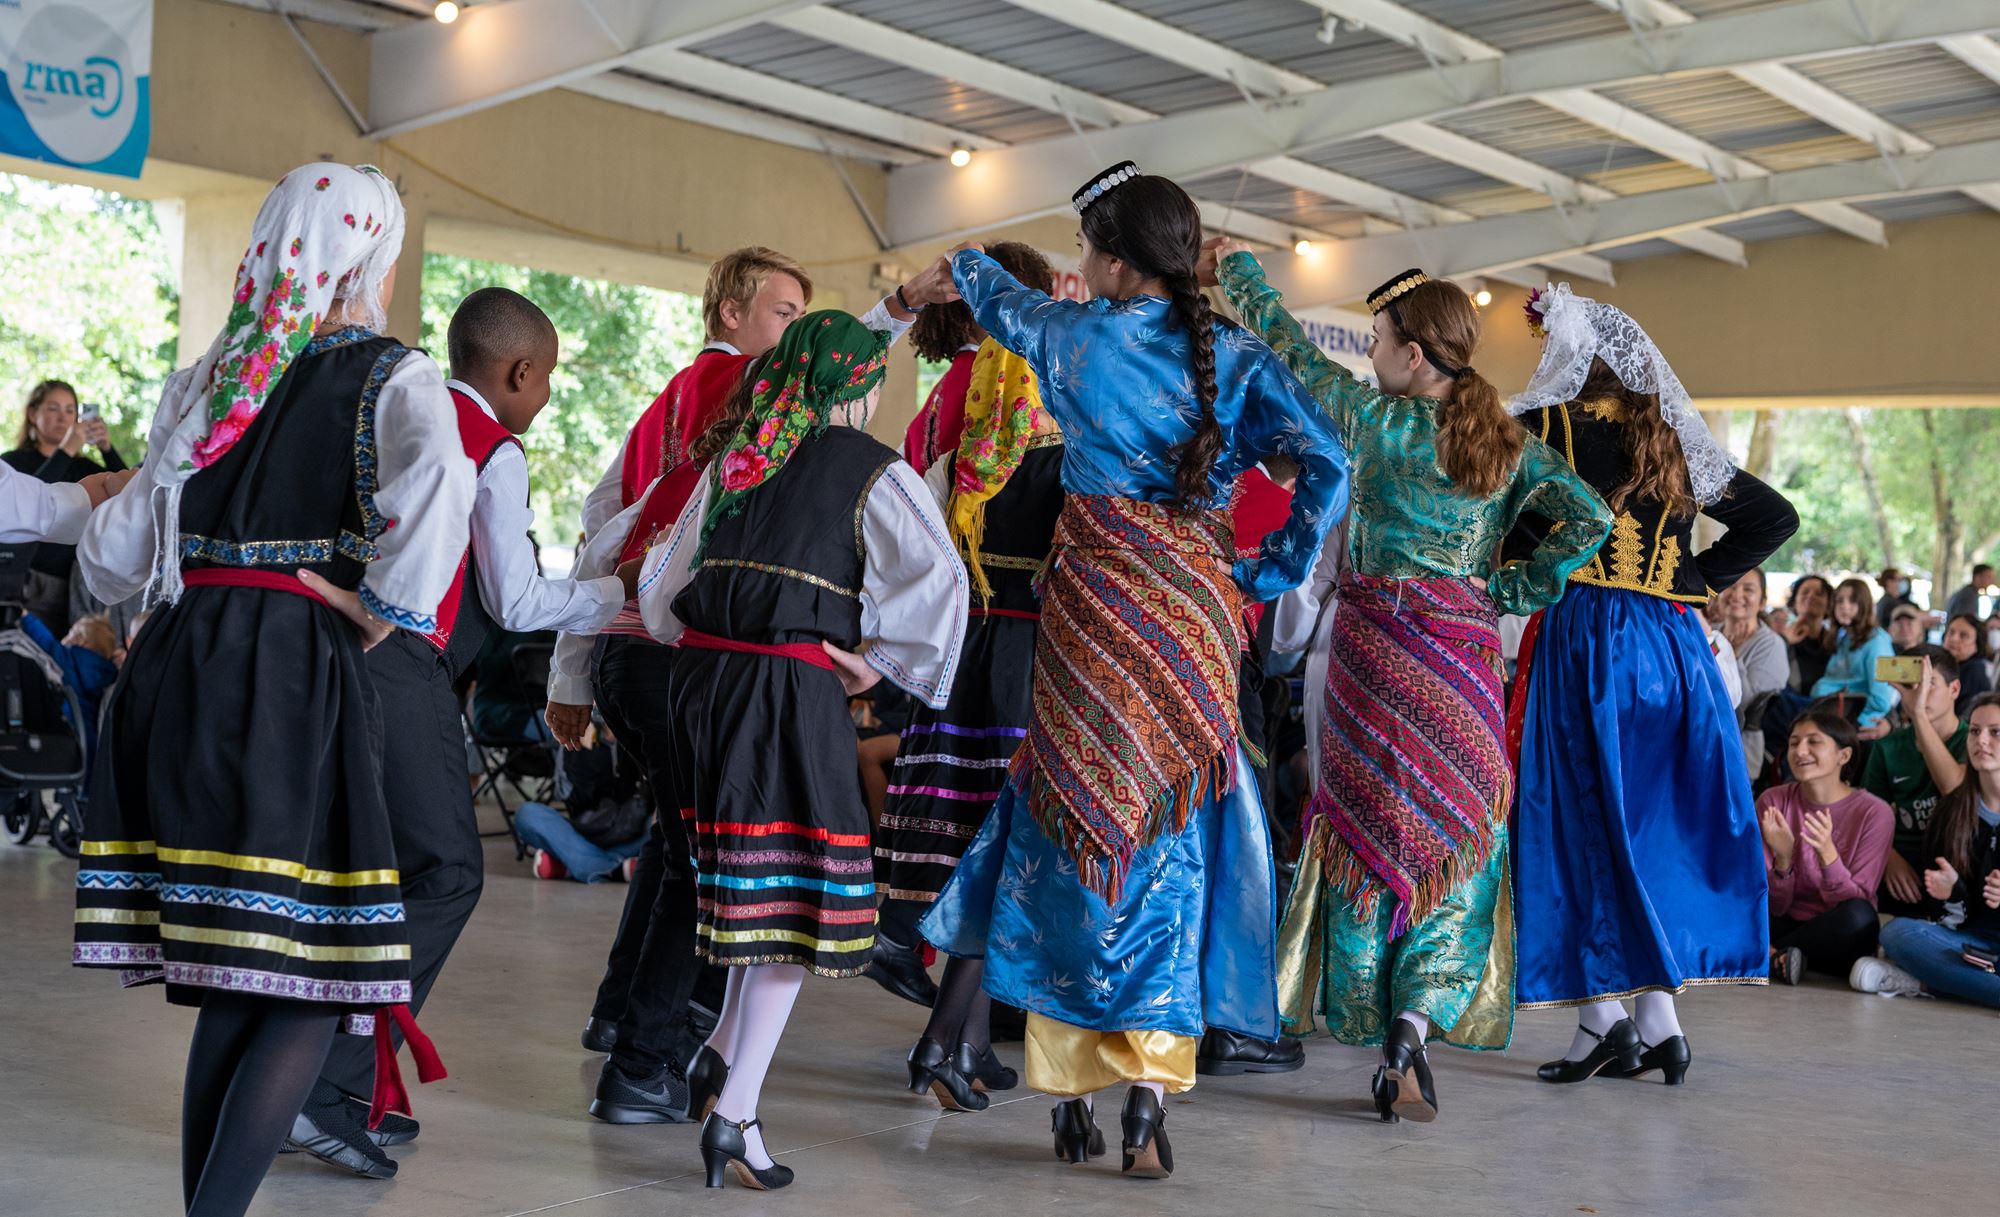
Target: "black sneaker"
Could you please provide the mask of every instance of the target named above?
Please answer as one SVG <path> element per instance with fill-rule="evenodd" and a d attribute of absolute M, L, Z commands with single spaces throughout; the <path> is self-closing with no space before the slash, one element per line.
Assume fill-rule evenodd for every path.
<path fill-rule="evenodd" d="M 1219 1028 L 1208 1028 L 1200 1042 L 1196 1065 L 1197 1073 L 1207 1075 L 1234 1075 L 1246 1073 L 1276 1073 L 1292 1071 L 1303 1067 L 1305 1056 L 1302 1042 L 1292 1037 L 1281 1037 L 1275 1040 L 1264 1040 L 1241 1035 Z"/>
<path fill-rule="evenodd" d="M 394 1112 L 385 1112 L 380 1125 L 373 1129 L 367 1129 L 366 1123 L 371 1106 L 369 1101 L 350 1095 L 346 1095 L 347 1102 L 356 1108 L 365 1135 L 378 1146 L 385 1147 L 401 1145 L 414 1141 L 420 1133 L 420 1123 L 413 1118 Z"/>
<path fill-rule="evenodd" d="M 288 1147 L 304 1152 L 328 1164 L 372 1179 L 389 1179 L 396 1175 L 398 1167 L 367 1134 L 363 1117 L 357 1117 L 354 1105 L 337 1088 L 323 1080 L 316 1082 L 303 1110 L 296 1116 L 286 1143 Z"/>
<path fill-rule="evenodd" d="M 619 1066 L 615 1058 L 608 1058 L 603 1065 L 589 1114 L 608 1123 L 623 1125 L 636 1124 L 681 1123 L 688 1119 L 689 1094 L 685 1078 L 670 1066 L 664 1066 L 650 1075 L 635 1078 Z"/>
<path fill-rule="evenodd" d="M 865 970 L 865 974 L 891 993 L 907 1001 L 926 1007 L 933 1007 L 938 995 L 937 987 L 923 967 L 920 955 L 914 949 L 900 945 L 877 933 L 871 959 Z"/>

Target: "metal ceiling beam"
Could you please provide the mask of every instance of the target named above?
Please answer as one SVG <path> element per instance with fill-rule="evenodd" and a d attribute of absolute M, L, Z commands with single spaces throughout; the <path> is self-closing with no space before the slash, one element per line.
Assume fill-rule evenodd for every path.
<path fill-rule="evenodd" d="M 1312 259 L 1278 260 L 1269 270 L 1294 309 L 1351 301 L 1400 268 L 1419 263 L 1442 275 L 1473 275 L 1493 266 L 1540 260 L 1562 253 L 1604 248 L 1659 236 L 1688 227 L 1834 203 L 1952 190 L 1990 180 L 2000 157 L 2000 139 L 1940 148 L 1932 153 L 1867 159 L 1781 172 L 1735 184 L 1734 204 L 1708 184 L 1650 192 L 1559 211 L 1539 211 L 1339 243 Z"/>
<path fill-rule="evenodd" d="M 1916 133 L 1907 130 L 1792 67 L 1781 63 L 1766 63 L 1735 69 L 1732 75 L 1817 120 L 1871 146 L 1885 154 L 1929 152 L 1935 145 Z M 1596 4 L 1652 28 L 1668 28 L 1693 23 L 1697 17 L 1668 0 L 1592 0 Z M 1990 185 L 1969 188 L 1963 193 L 1986 205 L 2000 210 L 2000 189 Z"/>
<path fill-rule="evenodd" d="M 1571 41 L 1521 51 L 1500 62 L 1472 62 L 1371 78 L 1277 99 L 1211 106 L 1119 128 L 1119 150 L 1156 172 L 1183 178 L 1319 147 L 1395 125 L 1562 89 L 1591 89 L 1675 73 L 1725 69 L 1778 59 L 1802 59 L 1989 31 L 2000 26 L 2000 12 L 1990 0 L 1799 0 L 1649 34 L 1644 44 L 1636 34 Z M 890 229 L 900 244 L 982 230 L 1055 206 L 1066 198 L 1068 185 L 1099 169 L 1093 133 L 1031 141 L 983 156 L 978 174 L 921 164 L 894 171 L 890 194 Z M 1064 9 L 1080 8 L 1082 0 L 1059 0 Z"/>
<path fill-rule="evenodd" d="M 667 6 L 651 0 L 510 0 L 506 3 L 469 5 L 453 25 L 419 19 L 370 36 L 369 136 L 384 138 L 468 114 L 625 66 L 648 51 L 677 47 L 732 31 L 805 6 L 811 0 L 686 0 Z"/>
<path fill-rule="evenodd" d="M 1968 65 L 2000 84 L 2000 43 L 1990 36 L 1973 35 L 1941 39 L 1938 45 Z"/>

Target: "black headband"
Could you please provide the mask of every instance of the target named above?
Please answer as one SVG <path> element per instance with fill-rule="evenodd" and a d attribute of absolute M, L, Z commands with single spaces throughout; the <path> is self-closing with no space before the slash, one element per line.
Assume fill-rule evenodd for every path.
<path fill-rule="evenodd" d="M 1413 268 L 1400 273 L 1371 292 L 1365 300 L 1372 313 L 1387 312 L 1398 332 L 1418 346 L 1421 354 L 1438 372 L 1454 381 L 1461 379 L 1472 371 L 1471 366 L 1456 367 L 1443 360 L 1423 342 L 1410 336 L 1401 319 L 1398 300 L 1419 286 L 1432 281 L 1420 268 Z"/>
<path fill-rule="evenodd" d="M 1118 186 L 1141 175 L 1136 162 L 1125 160 L 1098 174 L 1072 194 L 1072 207 L 1080 217 L 1103 195 Z"/>

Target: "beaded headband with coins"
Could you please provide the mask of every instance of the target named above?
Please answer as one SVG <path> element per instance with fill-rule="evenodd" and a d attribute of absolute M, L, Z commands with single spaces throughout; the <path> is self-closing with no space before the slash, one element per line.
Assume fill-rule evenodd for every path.
<path fill-rule="evenodd" d="M 1123 183 L 1141 176 L 1141 172 L 1135 162 L 1126 160 L 1097 175 L 1087 184 L 1072 194 L 1072 207 L 1080 217 L 1102 196 Z"/>
<path fill-rule="evenodd" d="M 1408 336 L 1408 330 L 1404 327 L 1397 302 L 1419 287 L 1432 281 L 1421 269 L 1413 268 L 1399 274 L 1370 293 L 1365 302 L 1373 315 L 1387 311 L 1398 332 Z M 1471 372 L 1470 366 L 1456 367 L 1443 360 L 1424 343 L 1412 338 L 1427 362 L 1445 376 L 1455 381 Z"/>

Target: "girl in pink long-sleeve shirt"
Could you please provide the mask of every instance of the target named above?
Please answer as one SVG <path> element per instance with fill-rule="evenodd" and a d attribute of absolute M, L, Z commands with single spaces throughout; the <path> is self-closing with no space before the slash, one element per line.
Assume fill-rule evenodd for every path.
<path fill-rule="evenodd" d="M 1787 752 L 1795 781 L 1767 790 L 1758 801 L 1759 819 L 1766 850 L 1773 980 L 1796 985 L 1806 968 L 1844 976 L 1857 958 L 1875 953 L 1878 924 L 1875 900 L 1894 830 L 1894 812 L 1880 798 L 1850 786 L 1844 778 L 1857 742 L 1856 728 L 1837 714 L 1807 712 L 1793 723 Z"/>

